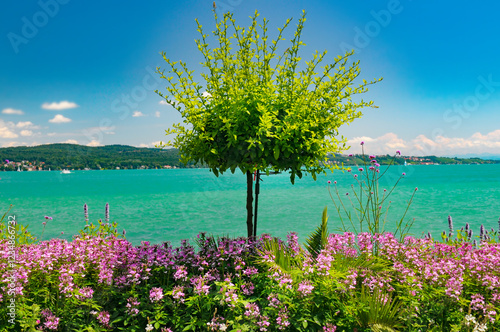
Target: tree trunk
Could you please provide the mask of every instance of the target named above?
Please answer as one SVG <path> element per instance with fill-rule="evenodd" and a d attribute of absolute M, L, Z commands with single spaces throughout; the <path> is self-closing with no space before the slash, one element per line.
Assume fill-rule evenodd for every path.
<path fill-rule="evenodd" d="M 258 198 L 260 191 L 260 173 L 258 169 L 256 172 L 255 197 L 255 205 L 254 220 L 254 224 L 253 235 L 255 239 L 257 235 L 257 223 L 258 203 Z"/>
<path fill-rule="evenodd" d="M 253 184 L 252 173 L 249 171 L 246 172 L 247 180 L 247 202 L 246 206 L 247 210 L 247 234 L 248 238 L 252 237 L 253 233 L 253 220 L 252 222 L 253 216 L 252 208 L 253 202 Z"/>

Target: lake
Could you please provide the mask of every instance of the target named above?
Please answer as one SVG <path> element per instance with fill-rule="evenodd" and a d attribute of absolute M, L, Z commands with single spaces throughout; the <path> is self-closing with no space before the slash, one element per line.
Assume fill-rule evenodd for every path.
<path fill-rule="evenodd" d="M 14 205 L 11 211 L 20 223 L 29 225 L 29 230 L 40 236 L 45 215 L 54 218 L 48 222 L 43 239 L 58 237 L 68 239 L 85 225 L 83 210 L 84 203 L 88 204 L 90 221 L 104 219 L 105 204 L 110 203 L 110 220 L 118 222 L 118 230 L 126 230 L 127 239 L 136 245 L 145 240 L 155 243 L 170 241 L 175 245 L 179 244 L 181 239 L 191 239 L 201 232 L 233 236 L 246 235 L 246 177 L 239 170 L 236 174 L 227 173 L 217 178 L 207 169 L 163 169 L 159 170 L 138 170 L 74 171 L 70 174 L 62 174 L 58 171 L 26 172 L 0 172 L 0 212 L 5 213 L 10 204 Z M 469 222 L 477 236 L 481 223 L 488 229 L 492 227 L 498 230 L 498 220 L 500 216 L 500 165 L 466 165 L 392 166 L 380 181 L 380 188 L 390 189 L 404 171 L 406 175 L 399 183 L 392 196 L 387 225 L 388 229 L 403 213 L 416 186 L 418 190 L 405 220 L 415 219 L 412 233 L 417 236 L 430 231 L 435 237 L 448 228 L 447 217 L 451 215 L 457 229 Z M 345 193 L 351 190 L 351 184 L 357 184 L 351 174 L 339 170 L 319 177 L 316 182 L 309 176 L 305 176 L 292 185 L 286 173 L 263 177 L 259 199 L 258 232 L 283 237 L 290 231 L 298 232 L 301 241 L 320 224 L 322 212 L 326 205 L 329 210 L 329 230 L 334 231 L 340 226 L 339 218 L 329 195 L 327 181 L 338 182 L 339 191 L 347 205 Z"/>

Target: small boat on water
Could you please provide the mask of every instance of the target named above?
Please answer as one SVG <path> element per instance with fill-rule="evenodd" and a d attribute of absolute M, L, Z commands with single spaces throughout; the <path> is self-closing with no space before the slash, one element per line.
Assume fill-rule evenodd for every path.
<path fill-rule="evenodd" d="M 72 174 L 69 170 L 65 169 L 64 168 L 61 172 L 61 174 Z"/>

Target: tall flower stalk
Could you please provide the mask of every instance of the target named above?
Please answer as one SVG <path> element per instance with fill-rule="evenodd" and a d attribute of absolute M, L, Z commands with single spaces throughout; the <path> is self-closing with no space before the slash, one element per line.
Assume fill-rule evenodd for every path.
<path fill-rule="evenodd" d="M 386 169 L 382 171 L 375 155 L 366 156 L 364 149 L 364 142 L 361 141 L 363 166 L 358 168 L 359 173 L 353 174 L 352 168 L 347 170 L 353 177 L 357 184 L 357 188 L 351 184 L 352 194 L 348 192 L 343 195 L 340 194 L 337 185 L 337 181 L 334 181 L 334 193 L 329 189 L 329 193 L 338 213 L 342 226 L 342 231 L 352 230 L 356 233 L 367 232 L 374 234 L 379 234 L 384 233 L 389 209 L 391 204 L 390 197 L 398 184 L 406 174 L 402 173 L 390 190 L 380 188 L 380 180 L 394 163 L 396 157 L 401 154 L 398 150 Z M 399 237 L 401 241 L 408 233 L 413 224 L 413 220 L 406 223 L 404 221 L 415 194 L 418 188 L 415 188 L 409 200 L 402 216 L 395 223 L 395 230 L 394 235 Z M 341 196 L 345 196 L 349 203 L 345 203 Z M 353 208 L 354 213 L 351 213 L 349 206 Z"/>

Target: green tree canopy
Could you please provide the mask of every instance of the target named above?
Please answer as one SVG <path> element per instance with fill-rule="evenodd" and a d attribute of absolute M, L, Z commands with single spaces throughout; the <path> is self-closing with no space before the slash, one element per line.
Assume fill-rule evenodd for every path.
<path fill-rule="evenodd" d="M 268 37 L 268 20 L 258 23 L 258 11 L 252 18 L 251 25 L 246 28 L 237 25 L 231 13 L 226 13 L 220 20 L 214 9 L 216 29 L 212 33 L 216 42 L 214 46 L 209 45 L 210 36 L 204 33 L 200 23 L 196 20 L 201 38 L 195 42 L 204 58 L 202 76 L 204 83 L 195 82 L 192 70 L 183 61 L 173 62 L 162 52 L 162 56 L 168 65 L 168 71 L 157 69 L 161 76 L 168 81 L 167 94 L 155 91 L 182 114 L 184 121 L 165 131 L 176 136 L 167 143 L 179 149 L 183 161 L 205 162 L 215 176 L 228 170 L 233 172 L 238 168 L 247 175 L 248 190 L 251 195 L 251 173 L 255 171 L 289 171 L 292 183 L 306 171 L 315 179 L 317 174 L 331 168 L 326 161 L 329 153 L 338 153 L 346 149 L 345 140 L 339 137 L 338 128 L 343 124 L 348 123 L 361 116 L 360 108 L 374 105 L 371 101 L 353 101 L 352 95 L 367 92 L 367 86 L 381 80 L 377 79 L 370 82 L 364 80 L 354 87 L 354 82 L 359 75 L 358 61 L 348 65 L 350 53 L 334 58 L 333 63 L 320 67 L 328 52 L 315 52 L 310 60 L 303 63 L 298 50 L 304 44 L 301 40 L 301 34 L 306 19 L 304 11 L 298 22 L 295 33 L 286 46 L 280 44 L 285 38 L 283 33 L 292 21 L 288 19 L 274 40 Z"/>

